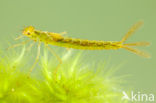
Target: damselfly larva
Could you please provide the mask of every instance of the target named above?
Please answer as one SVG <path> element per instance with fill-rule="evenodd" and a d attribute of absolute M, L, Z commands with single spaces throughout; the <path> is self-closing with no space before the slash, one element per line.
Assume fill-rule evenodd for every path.
<path fill-rule="evenodd" d="M 150 44 L 147 42 L 141 42 L 129 43 L 125 43 L 126 40 L 140 27 L 143 23 L 144 22 L 139 22 L 137 23 L 131 27 L 127 34 L 125 35 L 121 41 L 102 41 L 90 40 L 78 39 L 66 37 L 65 38 L 62 34 L 64 33 L 45 32 L 45 31 L 36 30 L 33 26 L 29 26 L 25 28 L 24 28 L 23 32 L 23 36 L 29 37 L 27 38 L 29 38 L 35 42 L 38 42 L 38 51 L 35 63 L 33 65 L 30 71 L 32 71 L 32 70 L 36 64 L 39 58 L 40 52 L 40 44 L 41 42 L 45 44 L 51 52 L 53 52 L 57 57 L 61 64 L 61 59 L 52 51 L 48 45 L 48 44 L 52 45 L 57 46 L 68 48 L 78 49 L 87 50 L 117 50 L 121 48 L 123 48 L 141 56 L 146 57 L 150 57 L 148 54 L 139 50 L 131 48 L 131 47 L 136 46 L 147 46 Z M 12 46 L 15 47 L 21 45 L 27 42 L 28 41 Z M 21 36 L 16 39 L 20 39 L 22 36 Z"/>

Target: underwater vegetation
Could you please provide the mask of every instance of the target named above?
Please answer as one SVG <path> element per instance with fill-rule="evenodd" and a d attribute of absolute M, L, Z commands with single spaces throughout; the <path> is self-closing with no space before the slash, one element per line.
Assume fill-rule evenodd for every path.
<path fill-rule="evenodd" d="M 59 68 L 55 77 L 53 74 L 57 66 L 57 61 L 55 61 L 54 57 L 48 55 L 48 52 L 45 50 L 43 55 L 41 55 L 40 62 L 38 66 L 34 69 L 40 74 L 38 75 L 33 75 L 34 72 L 31 73 L 31 77 L 30 75 L 29 78 L 27 74 L 30 68 L 26 66 L 30 63 L 26 60 L 25 53 L 25 49 L 24 47 L 21 53 L 16 52 L 18 56 L 14 53 L 6 54 L 5 57 L 1 51 L 0 58 L 0 103 L 125 103 L 126 101 L 121 101 L 122 95 L 122 88 L 120 85 L 121 80 L 117 77 L 113 76 L 113 69 L 106 69 L 103 65 L 97 64 L 94 66 L 90 66 L 86 63 L 82 63 L 83 57 L 79 54 L 74 54 L 70 51 L 66 52 L 61 58 L 63 62 Z"/>

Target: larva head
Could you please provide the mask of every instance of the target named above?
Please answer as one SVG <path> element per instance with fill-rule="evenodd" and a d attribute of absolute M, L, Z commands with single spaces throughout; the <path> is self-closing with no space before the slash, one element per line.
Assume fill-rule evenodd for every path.
<path fill-rule="evenodd" d="M 33 26 L 29 26 L 25 28 L 24 27 L 23 34 L 24 35 L 28 37 L 31 37 L 33 35 L 35 28 Z"/>

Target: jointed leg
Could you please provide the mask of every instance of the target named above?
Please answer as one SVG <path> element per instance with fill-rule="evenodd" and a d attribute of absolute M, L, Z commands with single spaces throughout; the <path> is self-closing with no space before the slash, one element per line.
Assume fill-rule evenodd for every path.
<path fill-rule="evenodd" d="M 57 60 L 58 58 L 59 63 L 54 73 L 56 75 L 57 72 L 59 68 L 62 63 L 62 61 L 60 57 L 52 50 L 54 49 L 52 49 L 47 45 L 46 45 L 50 52 L 55 56 L 56 56 Z"/>
<path fill-rule="evenodd" d="M 14 39 L 17 40 L 18 40 L 24 37 L 24 35 L 21 35 L 16 38 Z"/>
<path fill-rule="evenodd" d="M 32 43 L 28 46 L 26 50 L 29 51 L 31 49 L 35 42 Z"/>
<path fill-rule="evenodd" d="M 31 40 L 26 40 L 26 41 L 16 44 L 13 45 L 7 48 L 7 50 L 13 48 L 23 45 L 29 42 Z"/>
<path fill-rule="evenodd" d="M 40 53 L 40 43 L 39 41 L 38 46 L 37 55 L 34 63 L 31 68 L 29 72 L 29 76 L 30 74 L 36 65 L 39 59 Z"/>

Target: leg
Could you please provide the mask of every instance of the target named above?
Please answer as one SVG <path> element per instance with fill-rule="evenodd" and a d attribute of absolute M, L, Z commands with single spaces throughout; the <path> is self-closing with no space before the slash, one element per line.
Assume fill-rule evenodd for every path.
<path fill-rule="evenodd" d="M 23 45 L 29 42 L 31 40 L 26 40 L 26 41 L 13 45 L 7 48 L 7 50 L 13 48 Z"/>
<path fill-rule="evenodd" d="M 17 40 L 18 40 L 24 37 L 24 35 L 21 35 L 16 38 L 14 39 Z"/>
<path fill-rule="evenodd" d="M 36 65 L 39 59 L 40 53 L 40 41 L 38 44 L 38 49 L 36 58 L 34 63 L 31 68 L 29 72 L 29 76 L 30 74 Z"/>
<path fill-rule="evenodd" d="M 29 51 L 32 47 L 34 44 L 34 42 L 32 43 L 28 46 L 26 50 Z"/>
<path fill-rule="evenodd" d="M 59 63 L 55 71 L 54 70 L 54 74 L 55 76 L 57 72 L 59 67 L 62 63 L 62 61 L 60 57 L 47 45 L 46 45 L 50 52 L 55 56 L 56 56 L 57 60 L 58 58 Z"/>

